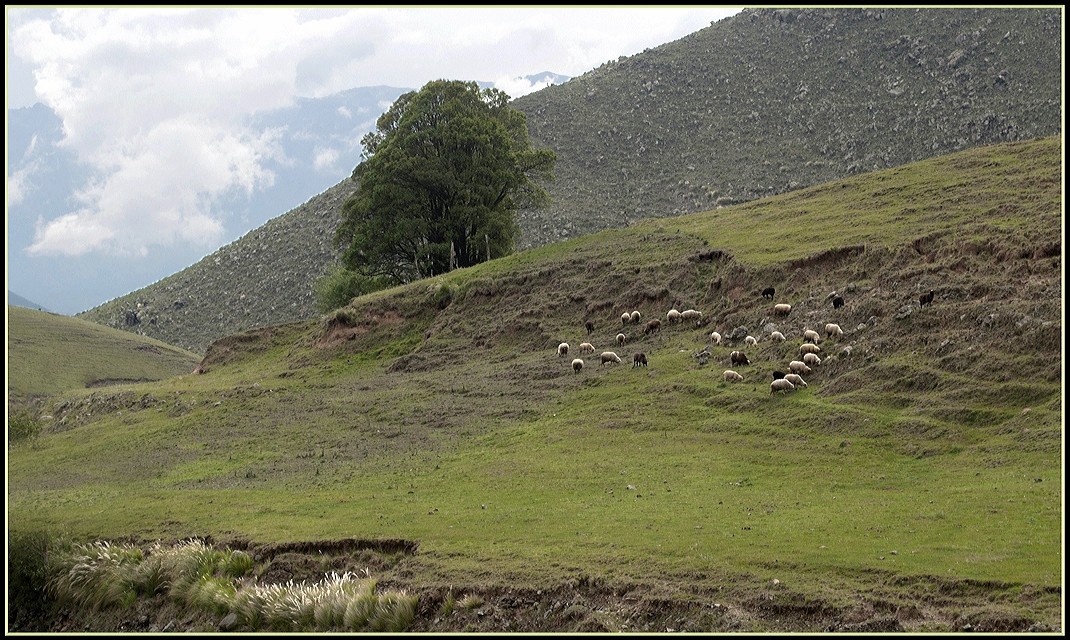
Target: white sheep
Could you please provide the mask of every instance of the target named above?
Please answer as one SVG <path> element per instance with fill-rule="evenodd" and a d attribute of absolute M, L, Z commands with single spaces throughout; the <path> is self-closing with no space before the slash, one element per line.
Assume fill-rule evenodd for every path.
<path fill-rule="evenodd" d="M 839 325 L 834 323 L 830 323 L 825 325 L 824 329 L 826 334 L 830 338 L 835 337 L 839 337 L 843 336 L 843 332 Z"/>
<path fill-rule="evenodd" d="M 568 355 L 570 346 L 567 342 L 564 342 L 558 345 L 558 357 Z"/>
<path fill-rule="evenodd" d="M 805 362 L 794 360 L 789 363 L 789 369 L 792 373 L 801 374 L 808 374 L 812 372 L 812 370 Z"/>
<path fill-rule="evenodd" d="M 627 340 L 627 336 L 623 333 L 618 333 L 616 337 L 616 341 L 619 346 L 623 346 Z"/>
<path fill-rule="evenodd" d="M 600 366 L 603 366 L 607 363 L 614 363 L 621 364 L 621 359 L 613 352 L 603 352 L 600 356 Z"/>
<path fill-rule="evenodd" d="M 584 366 L 584 360 L 580 358 L 572 359 L 572 367 L 575 373 L 579 373 Z"/>
<path fill-rule="evenodd" d="M 815 366 L 821 364 L 821 358 L 817 354 L 813 353 L 805 353 L 802 358 L 803 362 L 811 366 Z"/>
<path fill-rule="evenodd" d="M 674 308 L 667 312 L 667 321 L 671 324 L 680 321 L 682 314 L 678 310 Z"/>
<path fill-rule="evenodd" d="M 699 320 L 702 316 L 702 312 L 693 309 L 689 309 L 681 312 L 681 319 L 686 320 Z"/>
<path fill-rule="evenodd" d="M 795 386 L 785 377 L 785 378 L 776 379 L 771 382 L 771 394 L 780 391 L 789 392 L 794 390 Z"/>
<path fill-rule="evenodd" d="M 737 372 L 733 370 L 724 370 L 723 377 L 726 382 L 740 382 L 744 381 L 743 376 Z"/>
<path fill-rule="evenodd" d="M 710 333 L 710 339 L 713 344 L 720 344 L 722 340 L 722 335 L 715 331 Z"/>
<path fill-rule="evenodd" d="M 811 343 L 805 343 L 801 345 L 799 350 L 800 354 L 812 353 L 816 354 L 822 352 L 819 346 L 815 344 Z"/>
<path fill-rule="evenodd" d="M 813 330 L 809 329 L 805 329 L 803 333 L 803 338 L 805 341 L 809 341 L 816 344 L 820 341 L 820 337 L 819 333 Z"/>
<path fill-rule="evenodd" d="M 808 386 L 807 384 L 800 375 L 793 373 L 789 373 L 784 376 L 784 379 L 788 380 L 795 386 L 800 388 L 804 388 Z"/>
<path fill-rule="evenodd" d="M 622 322 L 622 326 L 628 324 L 631 320 L 631 314 L 627 312 L 623 312 L 620 318 Z"/>
<path fill-rule="evenodd" d="M 753 336 L 748 335 L 745 339 L 745 344 L 747 345 L 754 346 L 758 343 L 757 339 Z"/>
<path fill-rule="evenodd" d="M 785 336 L 781 332 L 777 331 L 773 331 L 770 335 L 770 339 L 780 342 L 785 341 Z"/>
<path fill-rule="evenodd" d="M 791 310 L 791 305 L 782 303 L 774 305 L 773 311 L 775 315 L 781 315 L 785 316 L 789 314 Z"/>
<path fill-rule="evenodd" d="M 638 324 L 641 319 L 641 313 L 637 310 L 630 313 L 630 322 L 634 324 Z"/>
<path fill-rule="evenodd" d="M 595 350 L 593 344 L 586 342 L 580 344 L 578 348 L 580 353 L 583 354 L 593 353 Z"/>

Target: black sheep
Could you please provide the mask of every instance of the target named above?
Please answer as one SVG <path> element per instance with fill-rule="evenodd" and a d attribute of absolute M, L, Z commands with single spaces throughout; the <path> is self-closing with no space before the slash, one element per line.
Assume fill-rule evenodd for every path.
<path fill-rule="evenodd" d="M 585 327 L 589 336 L 590 335 L 592 334 L 595 328 L 594 322 L 590 321 L 586 321 L 585 323 Z"/>
<path fill-rule="evenodd" d="M 780 371 L 774 371 L 772 374 L 774 380 L 778 379 L 782 379 L 785 377 L 785 373 L 784 373 Z"/>
<path fill-rule="evenodd" d="M 640 366 L 648 366 L 647 357 L 644 353 L 640 352 L 633 355 L 633 368 Z"/>
<path fill-rule="evenodd" d="M 935 292 L 934 290 L 931 290 L 926 294 L 921 295 L 919 299 L 920 305 L 923 307 L 927 305 L 932 303 L 934 298 Z"/>
<path fill-rule="evenodd" d="M 743 364 L 750 364 L 749 360 L 744 352 L 740 351 L 733 351 L 730 355 L 730 360 L 732 365 Z"/>
<path fill-rule="evenodd" d="M 762 297 L 764 298 L 773 299 L 775 292 L 775 287 L 768 287 L 762 291 Z"/>
<path fill-rule="evenodd" d="M 842 296 L 837 296 L 832 299 L 833 307 L 836 309 L 843 307 L 845 303 Z"/>

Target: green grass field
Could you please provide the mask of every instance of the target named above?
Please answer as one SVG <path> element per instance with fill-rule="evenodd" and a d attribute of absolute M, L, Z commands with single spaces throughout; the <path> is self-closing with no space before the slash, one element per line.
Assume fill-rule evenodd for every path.
<path fill-rule="evenodd" d="M 202 362 L 205 374 L 59 394 L 52 404 L 53 426 L 32 441 L 9 446 L 8 516 L 11 529 L 59 531 L 77 540 L 209 537 L 221 541 L 409 540 L 419 547 L 383 568 L 383 580 L 419 590 L 453 587 L 484 593 L 490 611 L 504 588 L 551 590 L 578 584 L 686 606 L 696 630 L 813 631 L 892 616 L 901 631 L 943 631 L 982 627 L 1012 631 L 1062 626 L 1062 503 L 1061 138 L 979 149 L 707 213 L 649 222 L 545 247 L 365 297 L 319 321 L 255 330 L 215 343 Z M 771 372 L 798 358 L 802 330 L 839 322 L 847 335 L 822 342 L 822 359 L 801 391 L 770 395 Z M 708 332 L 738 329 L 760 338 L 737 384 L 722 381 L 729 353 L 743 343 L 709 345 Z M 552 629 L 621 630 L 625 617 L 591 606 L 582 620 L 554 618 Z M 635 309 L 664 323 L 658 335 L 620 324 L 620 313 Z M 490 629 L 490 622 L 431 622 L 432 614 L 415 627 L 426 630 Z M 664 319 L 669 308 L 702 310 L 702 323 L 670 325 Z M 793 312 L 777 318 L 759 291 L 772 284 Z M 583 340 L 597 347 L 578 374 L 569 366 Z M 602 350 L 616 350 L 624 364 L 599 366 Z M 826 295 L 835 289 L 847 298 L 847 306 L 834 310 Z M 920 309 L 916 297 L 933 287 L 934 304 Z M 650 367 L 631 367 L 637 351 L 648 354 Z M 707 366 L 692 356 L 705 346 L 712 352 Z M 767 338 L 773 326 L 789 338 L 781 344 Z M 555 353 L 562 340 L 574 349 L 566 358 Z M 613 344 L 620 330 L 630 335 L 624 347 Z"/>
<path fill-rule="evenodd" d="M 8 402 L 25 402 L 54 395 L 73 389 L 120 383 L 158 380 L 191 372 L 201 358 L 197 355 L 153 339 L 99 325 L 75 318 L 14 306 L 7 306 L 8 350 Z"/>

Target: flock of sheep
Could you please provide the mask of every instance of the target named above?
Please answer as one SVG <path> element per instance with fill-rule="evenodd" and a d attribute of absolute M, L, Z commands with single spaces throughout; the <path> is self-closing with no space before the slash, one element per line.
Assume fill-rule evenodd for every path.
<path fill-rule="evenodd" d="M 818 343 L 823 340 L 834 340 L 844 337 L 844 332 L 837 323 L 824 324 L 824 337 L 817 331 L 807 328 L 803 332 L 798 357 L 787 363 L 787 372 L 774 371 L 769 393 L 788 392 L 808 386 L 802 375 L 811 373 L 822 361 L 820 354 L 822 350 Z M 666 313 L 666 322 L 671 325 L 690 320 L 696 321 L 696 326 L 702 325 L 702 312 L 692 309 L 681 312 L 674 308 Z M 621 314 L 620 320 L 624 330 L 630 325 L 639 325 L 642 321 L 642 315 L 638 310 Z M 729 361 L 732 367 L 751 364 L 745 352 L 737 349 L 730 352 Z M 613 351 L 604 351 L 599 355 L 600 367 L 609 364 L 622 364 L 621 358 Z M 662 326 L 661 319 L 652 319 L 645 323 L 643 331 L 646 335 L 659 333 Z M 733 369 L 726 369 L 722 375 L 725 382 L 743 382 L 745 377 Z M 784 317 L 791 313 L 791 304 L 778 303 L 772 307 L 772 315 Z M 646 353 L 638 352 L 633 355 L 633 367 L 647 366 L 648 360 Z M 844 299 L 834 291 L 828 297 L 834 309 L 844 307 Z M 593 354 L 596 350 L 591 342 L 582 342 L 578 348 L 579 355 Z M 571 367 L 575 373 L 580 373 L 586 364 L 582 357 L 571 359 Z M 711 354 L 708 346 L 695 355 L 702 365 L 706 364 Z M 918 299 L 922 307 L 932 303 L 935 292 L 931 290 Z M 570 345 L 563 341 L 557 348 L 558 357 L 569 356 Z M 708 336 L 710 344 L 720 345 L 723 339 L 720 333 L 713 331 Z M 622 331 L 615 336 L 617 347 L 624 347 L 629 337 Z M 788 338 L 779 331 L 771 331 L 769 339 L 780 342 Z M 745 346 L 757 346 L 758 339 L 749 335 L 742 341 Z M 761 292 L 763 297 L 773 299 L 776 290 L 770 286 Z M 585 326 L 589 337 L 594 331 L 596 326 L 590 321 L 586 321 Z M 849 356 L 852 347 L 846 345 L 841 352 Z"/>

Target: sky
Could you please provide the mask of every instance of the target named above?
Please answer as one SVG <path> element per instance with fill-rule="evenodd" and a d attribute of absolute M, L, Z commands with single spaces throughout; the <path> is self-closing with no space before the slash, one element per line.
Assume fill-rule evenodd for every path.
<path fill-rule="evenodd" d="M 250 114 L 290 106 L 299 98 L 318 98 L 356 87 L 383 85 L 415 88 L 439 78 L 488 81 L 515 98 L 541 88 L 519 78 L 546 71 L 576 77 L 609 61 L 682 38 L 741 10 L 724 6 L 684 5 L 661 7 L 435 7 L 303 8 L 274 6 L 255 8 L 200 7 L 66 8 L 6 6 L 6 99 L 8 110 L 44 103 L 63 120 L 63 145 L 90 174 L 66 213 L 33 220 L 33 238 L 21 246 L 7 246 L 8 256 L 47 259 L 53 264 L 97 255 L 115 261 L 164 263 L 161 256 L 178 250 L 206 255 L 240 236 L 219 199 L 236 193 L 250 195 L 271 185 L 275 177 L 267 167 L 280 151 L 269 133 L 248 128 Z M 13 175 L 8 162 L 6 213 L 25 196 L 28 175 Z M 70 314 L 90 307 L 83 307 L 51 310 Z M 16 292 L 33 300 L 33 291 Z"/>

